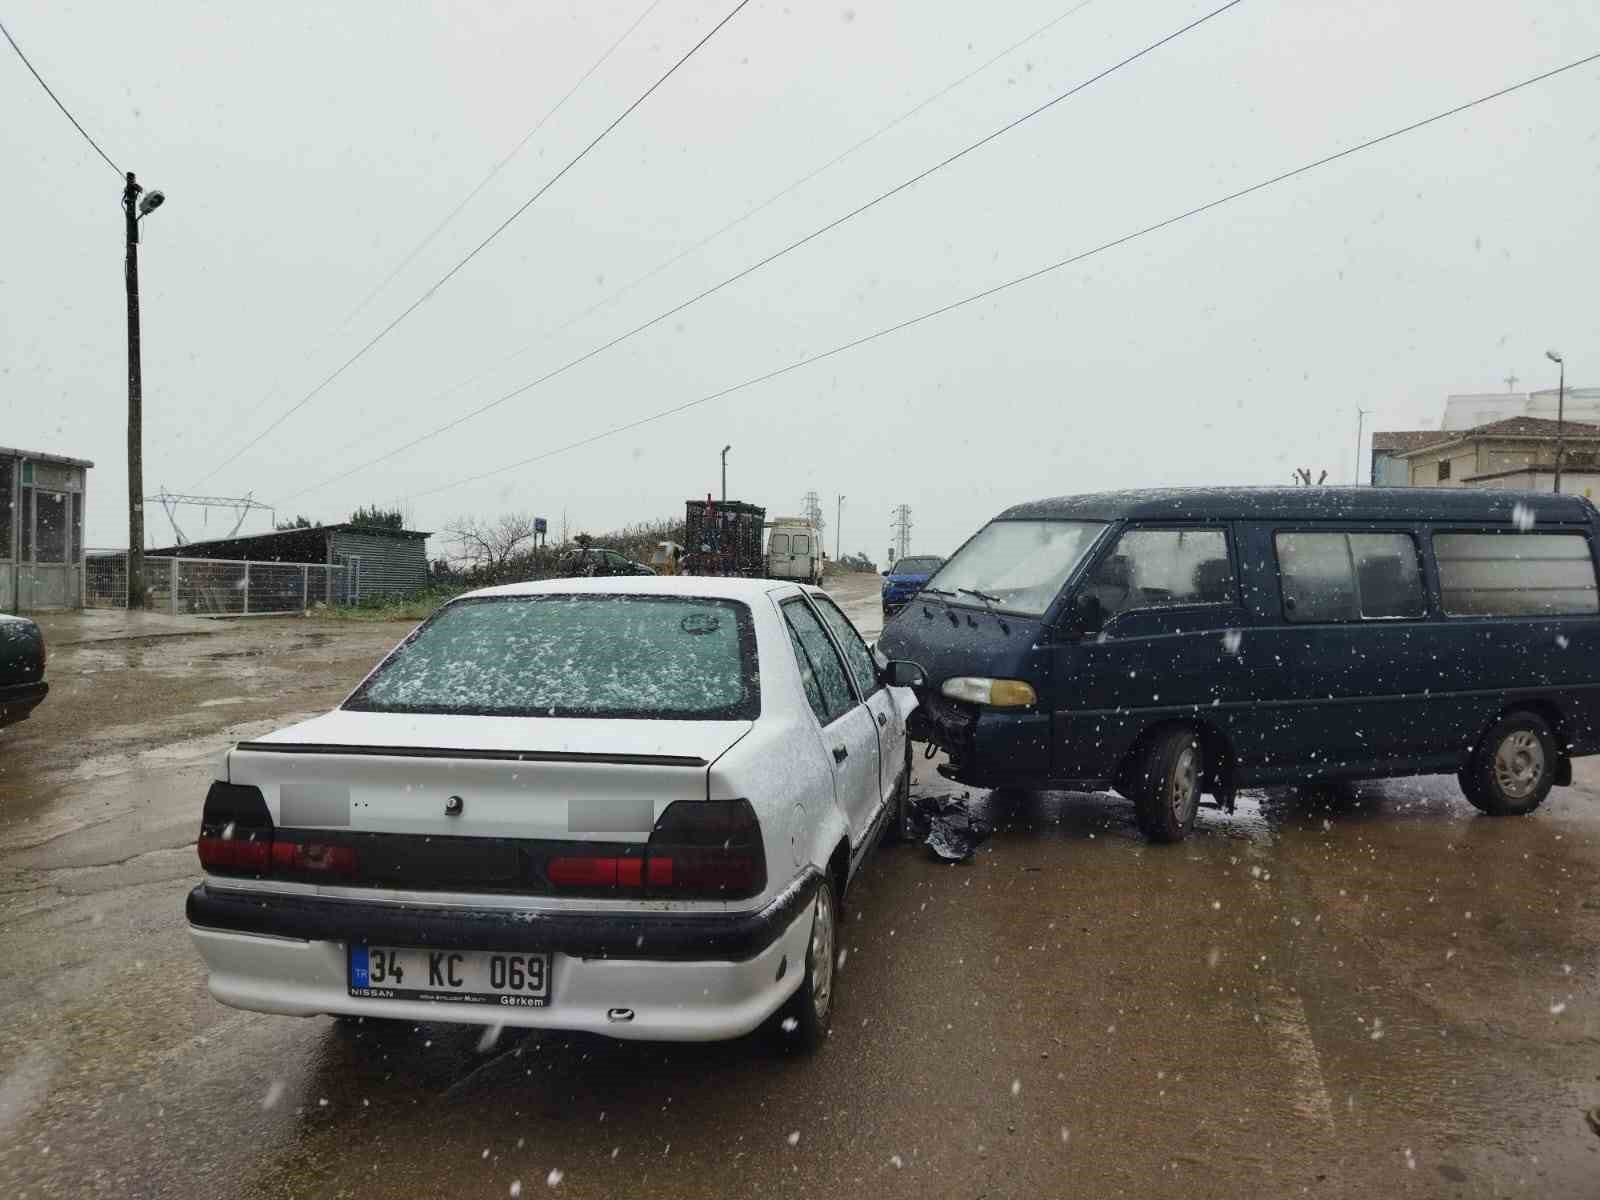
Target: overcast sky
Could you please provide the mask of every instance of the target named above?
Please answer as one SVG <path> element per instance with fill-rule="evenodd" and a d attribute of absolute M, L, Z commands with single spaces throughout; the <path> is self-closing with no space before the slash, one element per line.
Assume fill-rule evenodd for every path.
<path fill-rule="evenodd" d="M 329 522 L 368 502 L 400 502 L 417 528 L 440 529 L 455 516 L 524 510 L 592 531 L 681 512 L 684 498 L 718 489 L 718 451 L 729 442 L 729 495 L 791 513 L 809 488 L 843 503 L 844 548 L 883 555 L 894 505 L 912 505 L 915 551 L 946 553 L 1001 507 L 1032 497 L 1126 486 L 1287 482 L 1298 465 L 1352 478 L 1358 405 L 1372 428 L 1436 427 L 1447 393 L 1554 385 L 1547 346 L 1567 353 L 1572 386 L 1600 382 L 1600 66 L 1590 66 L 858 349 L 655 423 L 473 484 L 459 481 L 705 395 L 1126 233 L 1265 177 L 1600 49 L 1600 9 L 1588 0 L 1527 0 L 1466 6 L 1444 0 L 1248 1 L 674 319 L 397 458 L 330 486 L 315 485 L 572 359 L 825 223 L 1215 6 L 1179 0 L 1098 0 L 725 236 L 564 330 L 559 326 L 895 118 L 1079 1 L 755 0 L 493 244 L 334 383 L 224 472 L 207 474 L 331 372 L 501 222 L 727 12 L 735 0 L 665 0 L 432 245 L 350 322 L 353 310 L 648 6 L 650 0 L 470 3 L 87 4 L 10 0 L 4 19 L 23 50 L 112 159 L 170 198 L 144 225 L 145 484 L 257 498 Z M 0 444 L 91 458 L 88 543 L 126 544 L 125 349 L 120 185 L 9 51 L 0 46 Z M 151 540 L 170 542 L 164 516 L 151 508 Z M 219 512 L 190 535 L 227 531 Z"/>

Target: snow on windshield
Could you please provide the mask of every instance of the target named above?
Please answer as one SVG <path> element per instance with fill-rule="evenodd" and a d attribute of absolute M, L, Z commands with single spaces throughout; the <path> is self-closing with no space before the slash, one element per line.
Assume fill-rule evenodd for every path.
<path fill-rule="evenodd" d="M 442 610 L 380 668 L 344 707 L 364 711 L 456 713 L 480 715 L 637 717 L 692 719 L 754 718 L 759 708 L 758 676 L 749 610 L 735 602 L 672 597 L 584 596 L 509 596 L 457 602 Z"/>
<path fill-rule="evenodd" d="M 1105 526 L 1098 522 L 1062 521 L 995 521 L 976 534 L 931 580 L 929 590 L 953 592 L 965 602 L 980 602 L 976 597 L 960 596 L 959 589 L 970 589 L 991 596 L 998 607 L 1027 615 L 1041 615 L 1054 600 L 1066 579 Z"/>

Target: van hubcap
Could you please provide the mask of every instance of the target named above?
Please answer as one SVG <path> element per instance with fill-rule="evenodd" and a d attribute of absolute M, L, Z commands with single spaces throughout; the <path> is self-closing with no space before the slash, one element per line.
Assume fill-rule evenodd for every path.
<path fill-rule="evenodd" d="M 1524 799 L 1535 791 L 1545 771 L 1545 756 L 1541 742 L 1533 733 L 1520 729 L 1503 739 L 1495 755 L 1493 766 L 1496 781 L 1503 793 L 1514 799 Z"/>
<path fill-rule="evenodd" d="M 824 883 L 818 890 L 815 900 L 811 941 L 813 1007 L 819 1020 L 826 1017 L 831 998 L 831 987 L 834 970 L 834 950 L 833 908 L 831 890 Z"/>
<path fill-rule="evenodd" d="M 1172 814 L 1180 824 L 1188 821 L 1197 799 L 1199 760 L 1197 750 L 1192 745 L 1184 748 L 1174 766 L 1169 782 L 1169 802 Z"/>

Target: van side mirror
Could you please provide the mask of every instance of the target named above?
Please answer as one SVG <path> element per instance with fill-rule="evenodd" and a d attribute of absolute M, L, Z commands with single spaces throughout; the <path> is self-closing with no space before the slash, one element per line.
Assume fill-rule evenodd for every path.
<path fill-rule="evenodd" d="M 906 660 L 891 660 L 883 670 L 883 681 L 892 687 L 921 687 L 926 685 L 926 672 L 919 664 Z"/>
<path fill-rule="evenodd" d="M 1085 591 L 1078 594 L 1073 603 L 1072 609 L 1074 626 L 1079 632 L 1087 634 L 1097 632 L 1104 626 L 1106 618 L 1105 607 L 1099 597 L 1093 593 Z"/>

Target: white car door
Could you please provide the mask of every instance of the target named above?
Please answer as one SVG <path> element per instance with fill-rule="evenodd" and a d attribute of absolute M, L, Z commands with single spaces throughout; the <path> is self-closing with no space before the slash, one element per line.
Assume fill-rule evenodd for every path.
<path fill-rule="evenodd" d="M 847 667 L 815 611 L 798 595 L 780 605 L 791 636 L 807 698 L 819 724 L 819 733 L 833 765 L 836 801 L 845 814 L 854 848 L 862 844 L 881 804 L 881 775 L 876 718 L 855 694 Z"/>
<path fill-rule="evenodd" d="M 841 648 L 858 693 L 873 716 L 877 730 L 880 752 L 880 795 L 884 802 L 891 802 L 905 765 L 906 737 L 904 722 L 889 688 L 881 681 L 872 653 L 858 632 L 834 602 L 827 596 L 810 593 L 810 597 Z"/>

